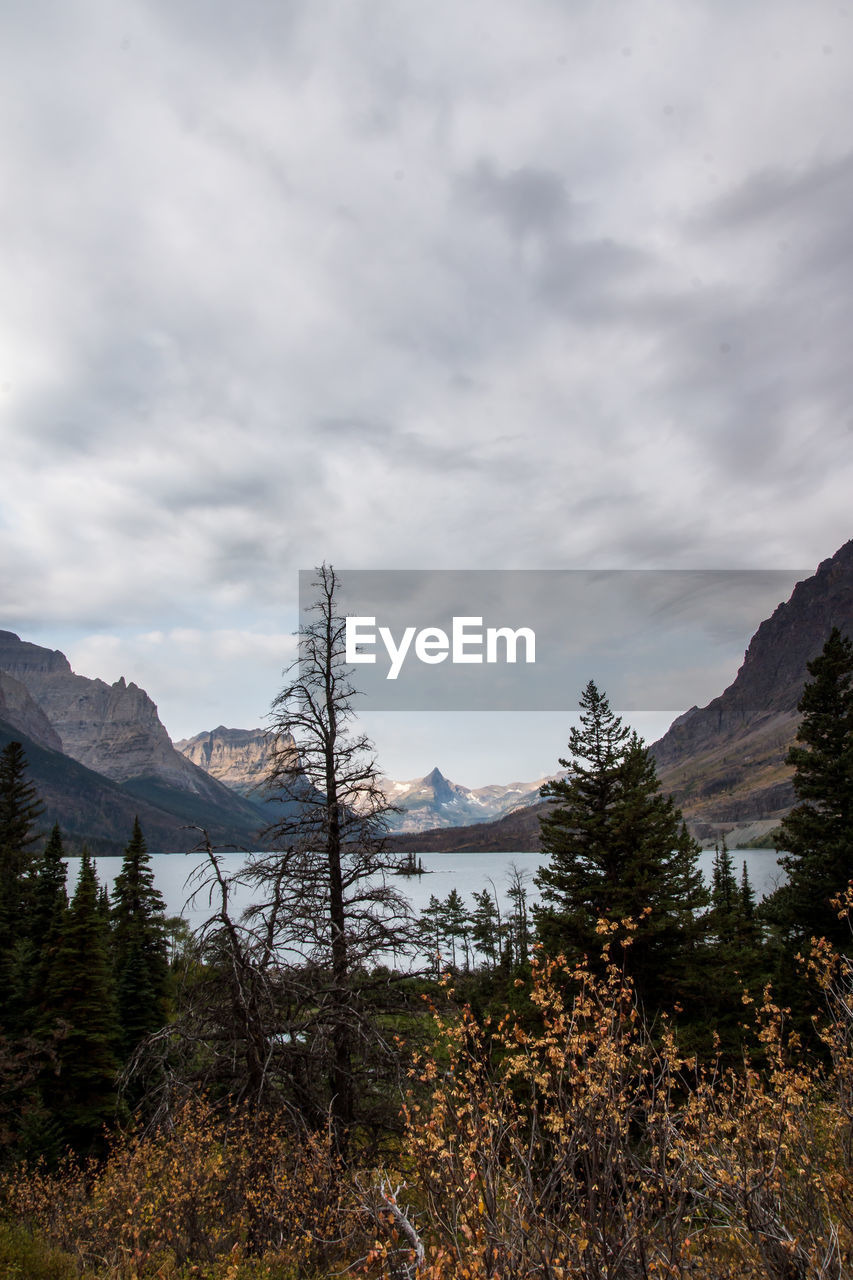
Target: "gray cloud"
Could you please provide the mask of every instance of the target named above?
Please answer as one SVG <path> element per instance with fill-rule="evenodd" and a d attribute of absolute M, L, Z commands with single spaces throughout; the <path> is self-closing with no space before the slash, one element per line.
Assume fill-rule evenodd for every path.
<path fill-rule="evenodd" d="M 561 176 L 550 171 L 526 166 L 505 174 L 498 173 L 490 160 L 480 160 L 472 171 L 459 177 L 457 185 L 460 199 L 475 209 L 500 218 L 513 236 L 522 238 L 528 234 L 539 233 L 551 234 L 566 223 L 569 212 L 569 201 Z"/>
<path fill-rule="evenodd" d="M 134 0 L 69 8 L 43 2 L 10 13 L 0 57 L 9 108 L 0 124 L 4 174 L 0 404 L 4 478 L 0 532 L 4 626 L 61 628 L 92 655 L 88 633 L 130 636 L 140 633 L 282 634 L 292 624 L 297 569 L 326 558 L 360 567 L 781 567 L 818 562 L 850 535 L 853 252 L 848 229 L 853 163 L 841 122 L 853 112 L 853 50 L 843 14 L 782 1 L 769 15 L 758 8 L 643 0 L 608 7 L 494 3 L 381 6 L 326 3 L 243 6 Z M 144 649 L 146 664 L 169 663 L 166 645 Z"/>

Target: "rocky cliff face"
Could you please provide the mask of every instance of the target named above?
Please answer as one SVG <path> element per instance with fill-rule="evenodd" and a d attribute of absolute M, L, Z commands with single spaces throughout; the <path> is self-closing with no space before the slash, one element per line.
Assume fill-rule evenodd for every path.
<path fill-rule="evenodd" d="M 653 749 L 663 787 L 672 792 L 701 836 L 711 837 L 720 824 L 779 819 L 794 802 L 790 768 L 783 763 L 800 721 L 797 706 L 808 676 L 807 663 L 820 652 L 833 626 L 853 636 L 853 544 L 851 540 L 820 565 L 814 576 L 796 585 L 789 601 L 779 605 L 770 618 L 762 623 L 750 642 L 741 667 L 732 685 L 705 707 L 680 716 Z"/>
<path fill-rule="evenodd" d="M 140 778 L 155 778 L 165 785 L 219 801 L 219 786 L 175 749 L 159 718 L 156 706 L 145 691 L 122 678 L 112 684 L 74 674 L 65 655 L 22 640 L 12 632 L 0 631 L 0 670 L 23 687 L 54 731 L 53 745 L 84 766 L 118 783 Z"/>
<path fill-rule="evenodd" d="M 61 752 L 61 740 L 44 713 L 28 692 L 25 686 L 4 671 L 0 670 L 0 720 L 41 746 Z"/>
<path fill-rule="evenodd" d="M 179 740 L 173 745 L 193 764 L 232 789 L 244 795 L 256 793 L 263 783 L 268 771 L 271 742 L 265 731 L 259 728 L 248 730 L 227 728 L 221 725 L 211 731 L 199 733 L 192 738 Z"/>

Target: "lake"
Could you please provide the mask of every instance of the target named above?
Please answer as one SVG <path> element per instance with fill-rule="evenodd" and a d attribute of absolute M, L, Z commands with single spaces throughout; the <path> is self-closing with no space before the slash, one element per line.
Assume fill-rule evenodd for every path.
<path fill-rule="evenodd" d="M 427 905 L 432 894 L 443 900 L 455 887 L 469 908 L 473 908 L 473 893 L 489 886 L 497 891 L 502 911 L 508 903 L 507 892 L 510 868 L 514 865 L 526 874 L 530 903 L 538 898 L 532 876 L 548 860 L 537 852 L 505 852 L 501 853 L 465 852 L 459 853 L 426 853 L 419 855 L 426 875 L 394 878 L 417 912 Z M 192 886 L 187 883 L 194 870 L 205 862 L 200 854 L 154 854 L 150 857 L 157 887 L 164 898 L 168 915 L 184 915 L 193 928 L 200 926 L 212 913 L 206 895 L 199 895 L 193 903 L 188 901 Z M 740 880 L 742 862 L 746 862 L 749 876 L 757 897 L 764 897 L 785 879 L 778 862 L 776 850 L 732 849 L 731 853 L 736 875 Z M 102 856 L 95 859 L 99 881 L 111 888 L 123 862 L 121 856 Z M 237 853 L 220 854 L 223 870 L 232 875 L 242 865 L 244 855 Z M 79 858 L 67 857 L 69 891 L 73 891 L 79 871 Z M 710 881 L 714 851 L 702 850 L 700 865 L 706 880 Z M 232 905 L 240 909 L 250 904 L 249 891 L 233 895 Z"/>

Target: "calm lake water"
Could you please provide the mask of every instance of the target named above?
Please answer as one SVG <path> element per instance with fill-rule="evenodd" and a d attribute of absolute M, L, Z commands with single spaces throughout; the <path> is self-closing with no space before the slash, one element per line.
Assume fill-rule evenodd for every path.
<path fill-rule="evenodd" d="M 507 901 L 508 878 L 513 864 L 525 873 L 530 904 L 538 899 L 533 875 L 547 860 L 539 853 L 526 852 L 425 853 L 420 856 L 426 875 L 394 878 L 417 912 L 428 904 L 431 894 L 443 900 L 455 887 L 469 908 L 473 908 L 473 894 L 488 886 L 497 892 L 502 910 Z M 206 893 L 198 894 L 193 902 L 189 900 L 194 885 L 189 881 L 194 870 L 205 862 L 199 854 L 154 854 L 150 855 L 156 884 L 164 898 L 168 915 L 184 915 L 192 927 L 200 926 L 212 913 Z M 730 850 L 738 880 L 744 860 L 757 898 L 765 896 L 785 879 L 774 850 Z M 103 856 L 95 859 L 99 881 L 111 888 L 122 862 L 121 856 Z M 221 854 L 222 869 L 231 875 L 241 867 L 244 854 Z M 68 857 L 68 889 L 72 891 L 79 872 L 79 858 Z M 704 850 L 699 862 L 706 879 L 710 879 L 714 850 Z M 250 905 L 250 895 L 246 890 L 242 896 L 236 892 L 231 903 L 236 909 Z"/>

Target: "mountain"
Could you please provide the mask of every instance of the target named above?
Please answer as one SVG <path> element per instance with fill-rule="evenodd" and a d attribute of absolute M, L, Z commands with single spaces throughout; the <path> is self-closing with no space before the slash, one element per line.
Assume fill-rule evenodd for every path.
<path fill-rule="evenodd" d="M 683 811 L 693 834 L 708 844 L 733 831 L 737 840 L 759 835 L 775 827 L 794 802 L 791 769 L 784 761 L 799 724 L 797 705 L 808 676 L 807 663 L 820 652 L 833 626 L 853 637 L 853 539 L 820 564 L 814 575 L 797 584 L 788 602 L 781 603 L 752 637 L 734 682 L 704 708 L 693 707 L 676 718 L 665 735 L 651 747 L 663 790 L 672 794 Z M 544 804 L 524 808 L 494 822 L 418 833 L 417 850 L 430 851 L 538 849 L 538 820 Z M 402 835 L 393 839 L 398 848 L 411 848 L 411 842 Z"/>
<path fill-rule="evenodd" d="M 449 781 L 437 767 L 424 777 L 405 782 L 382 778 L 379 783 L 390 804 L 403 811 L 390 817 L 390 830 L 408 832 L 491 821 L 515 808 L 537 802 L 539 789 L 547 779 L 471 789 Z M 263 782 L 268 770 L 271 744 L 268 734 L 260 728 L 248 730 L 219 727 L 176 742 L 175 748 L 195 765 L 233 790 L 260 803 L 263 799 Z"/>
<path fill-rule="evenodd" d="M 64 654 L 22 640 L 12 632 L 0 631 L 0 671 L 2 675 L 0 716 L 16 736 L 68 758 L 87 769 L 86 775 L 78 775 L 83 792 L 77 805 L 81 825 L 85 827 L 83 797 L 88 794 L 92 802 L 91 837 L 99 835 L 99 794 L 89 775 L 118 784 L 134 805 L 146 804 L 160 831 L 170 831 L 168 849 L 185 847 L 196 835 L 173 834 L 186 824 L 206 827 L 215 842 L 257 845 L 256 832 L 261 824 L 257 807 L 225 787 L 175 750 L 147 692 L 121 678 L 112 685 L 75 674 Z"/>
<path fill-rule="evenodd" d="M 271 742 L 269 735 L 262 729 L 232 729 L 221 725 L 210 731 L 200 733 L 191 738 L 176 741 L 174 746 L 189 761 L 231 789 L 245 796 L 258 795 L 268 771 Z"/>
<path fill-rule="evenodd" d="M 25 686 L 4 671 L 0 669 L 0 720 L 13 727 L 32 741 L 51 750 L 62 751 L 61 740 L 43 711 L 31 697 Z"/>
<path fill-rule="evenodd" d="M 833 626 L 853 636 L 853 539 L 820 565 L 813 576 L 797 584 L 788 602 L 780 604 L 753 636 L 734 682 L 703 709 L 693 708 L 676 719 L 663 737 L 651 747 L 663 787 L 675 796 L 699 838 L 710 839 L 732 824 L 762 823 L 766 829 L 776 825 L 794 802 L 792 770 L 784 761 L 795 735 L 799 721 L 797 706 L 808 676 L 807 663 L 820 652 Z"/>
<path fill-rule="evenodd" d="M 447 780 L 436 766 L 426 777 L 406 782 L 397 782 L 383 778 L 380 784 L 390 803 L 402 811 L 390 816 L 390 830 L 404 832 L 418 832 L 438 828 L 457 827 L 490 822 L 518 808 L 538 802 L 540 788 L 548 779 L 525 783 L 520 782 L 470 789 Z"/>
<path fill-rule="evenodd" d="M 114 854 L 122 851 L 131 835 L 134 817 L 138 815 L 150 847 L 156 851 L 185 852 L 195 847 L 197 833 L 182 829 L 181 819 L 129 793 L 121 786 L 86 768 L 62 753 L 30 737 L 0 712 L 0 751 L 13 740 L 21 743 L 27 759 L 29 779 L 34 783 L 45 810 L 39 825 L 45 834 L 56 821 L 61 825 L 67 852 L 78 852 L 85 843 L 94 854 Z"/>

